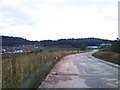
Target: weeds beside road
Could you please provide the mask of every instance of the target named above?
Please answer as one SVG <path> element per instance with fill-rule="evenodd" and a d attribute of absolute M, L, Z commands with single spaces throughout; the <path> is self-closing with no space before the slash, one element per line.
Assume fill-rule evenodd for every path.
<path fill-rule="evenodd" d="M 80 51 L 78 50 L 59 50 L 55 51 L 47 51 L 39 52 L 35 53 L 35 52 L 30 53 L 18 54 L 9 54 L 3 55 L 2 62 L 2 88 L 16 88 L 26 80 L 33 74 L 38 70 L 40 70 L 45 64 L 49 62 L 53 62 L 55 63 L 59 60 L 64 56 L 70 54 L 78 53 Z"/>
<path fill-rule="evenodd" d="M 114 63 L 120 65 L 119 61 L 120 53 L 111 52 L 109 51 L 104 51 L 100 50 L 92 55 L 94 56 L 94 57 L 102 59 L 106 61 Z"/>

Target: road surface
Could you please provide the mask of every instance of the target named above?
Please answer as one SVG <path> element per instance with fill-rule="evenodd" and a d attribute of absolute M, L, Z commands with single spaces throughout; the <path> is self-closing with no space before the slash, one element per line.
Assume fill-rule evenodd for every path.
<path fill-rule="evenodd" d="M 118 66 L 105 61 L 103 61 L 99 59 L 92 57 L 92 54 L 97 51 L 96 50 L 92 50 L 94 51 L 83 53 L 70 55 L 66 56 L 59 61 L 51 71 L 46 78 L 39 87 L 40 88 L 118 88 Z"/>

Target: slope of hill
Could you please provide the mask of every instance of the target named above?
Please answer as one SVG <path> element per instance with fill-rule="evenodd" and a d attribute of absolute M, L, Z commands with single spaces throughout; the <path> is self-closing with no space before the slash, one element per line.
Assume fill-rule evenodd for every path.
<path fill-rule="evenodd" d="M 5 46 L 9 46 L 22 45 L 35 43 L 37 41 L 30 41 L 26 39 L 20 38 L 22 37 L 18 37 L 6 36 L 0 36 L 1 39 L 2 37 L 2 45 Z"/>
<path fill-rule="evenodd" d="M 111 43 L 114 41 L 102 39 L 96 38 L 81 38 L 79 39 L 60 39 L 55 41 L 49 40 L 40 41 L 40 44 L 43 46 L 49 46 L 62 45 L 70 45 L 74 47 L 81 48 L 79 47 L 93 46 L 98 46 L 103 43 Z"/>
<path fill-rule="evenodd" d="M 40 42 L 36 41 L 31 41 L 24 39 L 20 37 L 15 37 L 5 36 L 1 36 L 2 38 L 2 45 L 5 46 L 9 46 L 20 45 L 31 44 L 35 44 L 41 46 L 48 46 L 46 47 L 54 46 L 58 45 L 58 46 L 63 45 L 67 46 L 66 45 L 79 48 L 80 47 L 90 46 L 93 45 L 98 46 L 102 43 L 112 43 L 112 41 L 110 40 L 101 39 L 97 38 L 85 38 L 73 39 L 75 38 L 71 39 L 66 39 L 52 40 L 48 40 L 38 41 Z"/>

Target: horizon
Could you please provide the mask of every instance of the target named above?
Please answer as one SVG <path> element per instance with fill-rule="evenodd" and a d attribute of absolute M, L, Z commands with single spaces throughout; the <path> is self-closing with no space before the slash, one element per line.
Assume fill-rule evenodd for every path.
<path fill-rule="evenodd" d="M 50 39 L 38 40 L 30 40 L 23 37 L 10 36 L 1 35 L 7 37 L 20 38 L 25 39 L 29 41 L 39 41 L 37 42 L 41 41 L 50 40 L 55 41 L 64 39 L 68 40 L 69 39 L 86 39 L 91 38 L 98 39 L 107 40 L 114 41 L 118 39 L 113 40 L 109 39 L 98 38 L 94 37 L 87 37 L 83 38 L 85 37 L 81 38 L 62 38 L 56 39 L 52 40 L 54 39 Z"/>
<path fill-rule="evenodd" d="M 0 34 L 2 35 L 9 36 L 22 37 L 32 41 L 39 40 L 56 40 L 60 39 L 77 38 L 87 38 L 92 37 L 105 39 L 112 40 L 116 40 L 118 37 L 118 4 L 119 0 L 103 0 L 105 1 L 97 0 L 90 0 L 92 1 L 86 0 L 37 0 L 4 0 L 0 1 Z"/>

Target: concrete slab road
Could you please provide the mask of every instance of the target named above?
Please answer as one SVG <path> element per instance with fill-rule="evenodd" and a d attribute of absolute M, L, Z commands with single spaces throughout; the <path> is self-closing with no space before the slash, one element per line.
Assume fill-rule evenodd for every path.
<path fill-rule="evenodd" d="M 101 60 L 93 57 L 92 56 L 93 53 L 97 51 L 96 50 L 92 50 L 94 51 L 84 53 L 69 55 L 62 58 L 55 66 L 51 71 L 46 78 L 39 87 L 40 88 L 118 88 L 118 81 L 119 83 L 118 76 L 118 69 L 119 69 L 117 65 L 104 61 Z"/>

